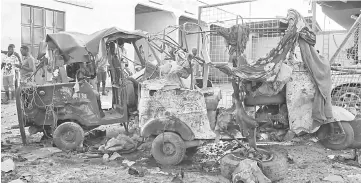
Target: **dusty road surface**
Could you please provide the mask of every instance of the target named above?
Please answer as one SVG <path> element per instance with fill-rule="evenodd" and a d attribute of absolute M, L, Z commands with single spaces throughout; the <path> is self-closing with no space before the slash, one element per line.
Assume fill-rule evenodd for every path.
<path fill-rule="evenodd" d="M 1 182 L 6 183 L 23 177 L 23 182 L 46 183 L 44 182 L 54 183 L 58 182 L 71 183 L 75 183 L 82 182 L 87 183 L 134 182 L 138 183 L 143 182 L 172 182 L 176 174 L 180 173 L 181 169 L 184 173 L 183 182 L 208 183 L 221 183 L 229 181 L 221 176 L 219 172 L 207 172 L 203 165 L 195 163 L 194 158 L 197 153 L 196 149 L 188 150 L 186 159 L 179 165 L 175 167 L 162 167 L 156 163 L 150 155 L 149 151 L 137 151 L 129 155 L 125 155 L 113 161 L 105 162 L 100 158 L 83 158 L 84 153 L 74 152 L 41 152 L 45 147 L 54 150 L 50 141 L 46 142 L 40 140 L 42 134 L 38 134 L 28 137 L 29 144 L 26 147 L 21 144 L 19 129 L 13 126 L 17 124 L 17 119 L 15 103 L 13 101 L 10 105 L 1 105 L 1 119 L 2 161 L 11 158 L 15 164 L 15 170 L 6 173 L 2 170 Z M 328 182 L 323 179 L 327 177 L 332 180 L 340 179 L 344 182 L 348 182 L 357 183 L 361 182 L 361 169 L 356 167 L 334 162 L 328 158 L 328 155 L 335 155 L 348 152 L 348 150 L 344 151 L 331 151 L 312 141 L 312 136 L 307 136 L 294 139 L 294 145 L 265 147 L 287 155 L 293 160 L 289 162 L 287 176 L 279 182 L 284 183 L 305 183 Z M 144 176 L 131 175 L 128 173 L 129 165 L 144 173 Z"/>

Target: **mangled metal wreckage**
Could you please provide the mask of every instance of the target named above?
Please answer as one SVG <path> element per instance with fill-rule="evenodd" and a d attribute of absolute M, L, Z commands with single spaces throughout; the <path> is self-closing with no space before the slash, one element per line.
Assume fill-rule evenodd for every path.
<path fill-rule="evenodd" d="M 136 115 L 137 105 L 136 89 L 138 84 L 136 80 L 131 78 L 124 78 L 123 67 L 118 68 L 110 66 L 112 85 L 112 110 L 102 110 L 100 97 L 92 82 L 96 75 L 95 68 L 95 55 L 108 61 L 109 51 L 108 46 L 110 42 L 122 42 L 134 44 L 138 40 L 145 38 L 145 33 L 138 31 L 130 32 L 114 27 L 96 32 L 90 35 L 71 32 L 63 32 L 47 35 L 46 42 L 42 44 L 42 49 L 39 49 L 39 55 L 38 59 L 42 60 L 37 69 L 37 73 L 42 67 L 46 67 L 49 72 L 51 77 L 45 84 L 39 85 L 30 82 L 25 85 L 20 86 L 17 92 L 16 102 L 18 115 L 18 119 L 23 142 L 25 145 L 26 141 L 24 127 L 29 126 L 29 130 L 31 134 L 39 132 L 43 132 L 45 137 L 52 137 L 55 145 L 62 149 L 74 149 L 83 143 L 84 137 L 84 131 L 88 131 L 102 125 L 118 123 L 123 123 L 126 128 L 128 120 L 132 115 Z M 142 65 L 145 65 L 142 59 Z M 68 69 L 65 71 L 65 65 Z M 135 49 L 139 52 L 135 45 Z"/>
<path fill-rule="evenodd" d="M 236 25 L 230 28 L 218 30 L 217 34 L 222 35 L 230 46 L 230 63 L 222 65 L 213 65 L 204 44 L 200 51 L 203 58 L 196 57 L 176 45 L 172 45 L 172 59 L 163 61 L 156 57 L 157 65 L 143 60 L 140 56 L 144 68 L 139 74 L 126 78 L 122 75 L 120 81 L 121 86 L 113 86 L 113 110 L 106 111 L 105 117 L 101 115 L 100 102 L 86 79 L 76 78 L 78 82 L 38 86 L 30 91 L 22 86 L 18 91 L 17 105 L 19 116 L 19 126 L 30 125 L 41 127 L 46 126 L 45 132 L 53 135 L 55 144 L 66 149 L 72 149 L 81 144 L 84 137 L 84 129 L 88 130 L 100 125 L 115 123 L 124 123 L 128 121 L 128 116 L 135 114 L 139 116 L 140 135 L 143 137 L 156 136 L 152 144 L 151 152 L 156 161 L 162 164 L 174 165 L 180 163 L 185 155 L 186 148 L 200 145 L 203 139 L 247 137 L 251 148 L 239 141 L 240 145 L 256 151 L 256 129 L 265 122 L 263 114 L 276 113 L 279 117 L 270 123 L 281 122 L 284 126 L 288 126 L 288 120 L 297 118 L 300 113 L 295 114 L 290 112 L 289 92 L 294 90 L 284 86 L 293 82 L 290 78 L 296 75 L 292 67 L 292 54 L 297 43 L 301 49 L 302 59 L 309 70 L 307 74 L 308 80 L 315 93 L 314 99 L 303 102 L 311 107 L 307 112 L 313 115 L 308 119 L 312 124 L 302 130 L 308 132 L 314 132 L 321 125 L 335 122 L 330 101 L 330 67 L 328 63 L 319 59 L 313 47 L 315 43 L 315 35 L 307 26 L 302 16 L 296 10 L 289 10 L 287 19 L 288 27 L 284 35 L 276 48 L 271 50 L 267 57 L 260 59 L 253 63 L 248 63 L 243 54 L 248 40 L 249 28 L 241 25 Z M 81 61 L 86 54 L 88 59 L 92 64 L 92 56 L 102 52 L 99 46 L 106 47 L 106 42 L 115 41 L 120 38 L 132 43 L 146 36 L 113 29 L 95 33 L 92 39 L 86 39 L 85 44 L 75 43 L 83 53 L 78 53 L 75 49 L 63 50 L 62 55 L 69 55 L 69 61 L 78 55 Z M 214 66 L 228 75 L 233 77 L 232 85 L 234 90 L 233 97 L 233 106 L 229 109 L 223 110 L 217 109 L 221 96 L 221 88 L 212 87 L 212 83 L 207 80 L 208 76 L 204 75 L 201 82 L 196 82 L 193 73 L 195 61 L 204 66 Z M 328 137 L 324 139 L 325 144 L 336 149 L 344 148 L 353 143 L 347 127 L 348 123 L 339 121 L 345 119 L 338 119 L 336 125 L 330 126 L 339 126 L 345 137 L 340 143 L 331 143 Z M 255 117 L 249 116 L 245 110 L 244 106 L 261 106 Z M 295 120 L 290 122 L 291 130 L 299 121 Z M 324 129 L 322 136 L 328 136 L 329 131 Z M 276 112 L 268 111 L 268 107 L 273 110 L 276 105 Z M 32 97 L 23 98 L 25 92 Z M 149 44 L 154 55 L 154 45 Z M 79 92 L 74 90 L 79 82 Z M 202 43 L 205 43 L 206 36 L 202 36 Z M 139 49 L 135 46 L 136 52 L 139 53 Z M 146 38 L 151 43 L 151 37 Z M 70 136 L 69 131 L 75 132 Z M 56 48 L 61 48 L 57 43 Z M 310 78 L 315 81 L 313 84 Z"/>
<path fill-rule="evenodd" d="M 307 25 L 305 20 L 296 10 L 288 10 L 287 22 L 288 26 L 286 31 L 276 48 L 272 49 L 267 56 L 249 64 L 243 54 L 248 38 L 249 28 L 241 25 L 237 25 L 230 28 L 217 30 L 217 33 L 225 38 L 230 47 L 230 59 L 228 64 L 220 64 L 214 65 L 204 59 L 202 65 L 212 65 L 233 78 L 232 84 L 234 91 L 233 96 L 233 106 L 229 109 L 222 111 L 216 109 L 221 96 L 216 97 L 221 90 L 211 87 L 207 87 L 214 101 L 207 100 L 207 91 L 203 89 L 187 89 L 180 87 L 181 80 L 177 79 L 173 82 L 166 76 L 161 79 L 149 80 L 142 83 L 139 107 L 141 135 L 158 135 L 153 144 L 153 155 L 157 161 L 163 164 L 180 162 L 183 156 L 184 148 L 190 140 L 199 139 L 212 139 L 222 134 L 233 136 L 248 137 L 250 146 L 256 149 L 256 130 L 259 125 L 280 123 L 284 129 L 290 126 L 291 130 L 298 134 L 302 132 L 312 133 L 318 130 L 318 135 L 325 146 L 334 149 L 344 149 L 353 143 L 353 133 L 348 122 L 353 118 L 333 111 L 341 111 L 341 113 L 349 113 L 348 111 L 337 108 L 331 105 L 330 97 L 331 93 L 331 75 L 329 63 L 325 60 L 320 59 L 314 47 L 316 41 L 315 35 Z M 297 73 L 293 61 L 293 53 L 296 48 L 300 49 L 303 63 L 308 72 Z M 259 106 L 260 108 L 253 117 L 248 115 L 244 106 Z M 159 156 L 159 149 L 164 142 L 171 144 L 163 147 L 163 155 Z M 301 88 L 307 86 L 307 96 Z M 269 120 L 270 113 L 277 118 Z M 178 159 L 174 156 L 166 157 L 176 152 Z M 300 112 L 294 112 L 300 108 L 305 109 Z M 342 137 L 336 138 L 330 138 L 338 135 Z M 336 130 L 328 130 L 332 127 Z"/>
<path fill-rule="evenodd" d="M 322 143 L 326 146 L 333 149 L 344 149 L 353 143 L 353 133 L 349 123 L 339 121 L 349 121 L 354 119 L 345 117 L 341 113 L 350 113 L 347 111 L 331 105 L 331 71 L 329 61 L 320 59 L 314 47 L 316 40 L 315 35 L 307 25 L 303 17 L 296 11 L 292 9 L 288 11 L 288 27 L 276 48 L 272 49 L 265 58 L 261 58 L 252 63 L 248 63 L 245 59 L 242 54 L 235 55 L 231 55 L 230 60 L 231 64 L 217 65 L 215 66 L 228 75 L 238 78 L 239 82 L 233 85 L 236 92 L 239 88 L 241 92 L 245 94 L 240 96 L 246 106 L 260 106 L 260 108 L 256 113 L 256 122 L 265 122 L 268 113 L 279 114 L 283 114 L 275 120 L 290 126 L 291 130 L 298 134 L 302 132 L 312 133 L 317 131 Z M 335 133 L 340 133 L 344 136 L 337 142 L 326 137 L 330 135 L 330 128 L 336 128 Z M 245 123 L 245 127 L 255 128 L 255 122 L 244 117 L 238 123 Z M 295 49 L 299 49 L 302 57 L 302 63 L 295 63 L 293 57 Z M 226 31 L 219 32 L 227 39 L 237 29 L 233 28 Z M 305 67 L 307 72 L 297 72 L 298 67 Z M 246 34 L 249 32 L 245 31 L 238 31 L 238 34 Z M 243 53 L 240 48 L 237 53 Z M 238 28 L 238 30 L 243 30 L 244 28 Z M 248 40 L 239 40 L 243 42 Z M 236 97 L 238 98 L 237 93 L 235 92 Z"/>

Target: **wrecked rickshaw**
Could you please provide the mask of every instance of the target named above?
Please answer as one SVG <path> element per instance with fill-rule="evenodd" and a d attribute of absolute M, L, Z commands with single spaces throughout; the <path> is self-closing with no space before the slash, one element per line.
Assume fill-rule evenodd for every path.
<path fill-rule="evenodd" d="M 133 79 L 124 77 L 123 67 L 118 68 L 110 66 L 112 85 L 112 108 L 109 110 L 102 110 L 100 97 L 96 90 L 91 83 L 95 76 L 95 56 L 106 59 L 110 51 L 108 44 L 113 42 L 115 46 L 120 41 L 127 43 L 133 44 L 137 53 L 140 53 L 134 43 L 146 35 L 139 31 L 130 32 L 115 27 L 99 31 L 89 35 L 71 32 L 61 32 L 47 35 L 45 41 L 42 45 L 43 49 L 39 49 L 39 55 L 38 57 L 41 62 L 36 71 L 38 71 L 45 67 L 49 71 L 50 79 L 45 84 L 37 85 L 31 82 L 21 85 L 16 92 L 16 101 L 19 125 L 23 143 L 26 144 L 26 140 L 25 127 L 29 127 L 30 134 L 34 134 L 38 132 L 43 132 L 45 137 L 52 137 L 55 145 L 61 149 L 66 150 L 72 150 L 83 144 L 84 137 L 84 133 L 101 125 L 114 124 L 116 123 L 123 124 L 126 129 L 130 117 L 136 115 L 137 105 L 137 99 L 136 95 L 137 81 Z M 64 64 L 68 67 L 70 64 L 79 66 L 74 73 L 69 73 L 70 67 L 67 74 L 64 68 Z M 120 58 L 119 51 L 115 53 Z M 141 62 L 144 65 L 143 59 Z"/>
<path fill-rule="evenodd" d="M 269 54 L 253 63 L 249 63 L 243 54 L 248 40 L 249 28 L 242 25 L 236 25 L 230 28 L 222 29 L 216 32 L 225 38 L 230 47 L 230 61 L 226 64 L 212 64 L 206 49 L 200 48 L 201 58 L 192 57 L 206 67 L 215 67 L 233 78 L 233 106 L 225 111 L 217 110 L 221 90 L 207 84 L 208 78 L 207 72 L 203 73 L 203 85 L 197 88 L 194 82 L 191 59 L 187 56 L 182 60 L 189 64 L 181 69 L 191 70 L 183 78 L 191 78 L 187 87 L 179 77 L 171 77 L 168 70 L 161 78 L 140 83 L 141 88 L 139 106 L 139 124 L 142 136 L 146 137 L 154 135 L 156 137 L 152 145 L 152 155 L 160 164 L 177 164 L 181 162 L 185 154 L 186 148 L 200 144 L 199 139 L 216 139 L 221 134 L 235 139 L 239 137 L 247 137 L 252 148 L 257 150 L 256 143 L 256 129 L 263 125 L 275 125 L 289 126 L 288 116 L 297 116 L 302 113 L 288 113 L 287 108 L 286 83 L 290 82 L 289 77 L 292 73 L 292 58 L 296 44 L 300 47 L 303 61 L 310 74 L 300 77 L 316 78 L 316 82 L 311 87 L 315 93 L 313 105 L 311 99 L 306 101 L 311 107 L 305 111 L 309 114 L 312 125 L 311 131 L 315 132 L 321 126 L 318 133 L 322 144 L 333 149 L 344 149 L 352 144 L 354 138 L 352 129 L 347 121 L 354 120 L 337 114 L 333 110 L 330 102 L 331 88 L 326 87 L 331 85 L 330 65 L 319 58 L 313 47 L 315 43 L 315 35 L 307 25 L 303 17 L 296 10 L 289 10 L 286 23 L 287 28 L 277 47 L 271 50 Z M 244 108 L 249 107 L 259 107 L 255 116 L 250 116 Z M 281 161 L 285 164 L 285 158 L 277 159 L 269 158 L 265 161 Z M 304 81 L 294 80 L 299 83 Z M 282 164 L 282 169 L 287 169 Z M 278 162 L 273 166 L 279 166 Z M 178 76 L 182 75 L 179 71 Z"/>

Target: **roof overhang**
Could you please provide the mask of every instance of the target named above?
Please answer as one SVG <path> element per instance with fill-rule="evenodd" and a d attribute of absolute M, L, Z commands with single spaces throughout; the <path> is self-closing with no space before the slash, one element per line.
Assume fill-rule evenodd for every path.
<path fill-rule="evenodd" d="M 355 21 L 355 20 L 351 18 L 351 16 L 356 14 L 360 14 L 361 6 L 361 1 L 349 1 L 341 0 L 339 1 L 317 1 L 317 2 L 322 8 L 323 13 L 333 20 L 341 26 L 346 29 L 348 29 L 352 26 Z"/>

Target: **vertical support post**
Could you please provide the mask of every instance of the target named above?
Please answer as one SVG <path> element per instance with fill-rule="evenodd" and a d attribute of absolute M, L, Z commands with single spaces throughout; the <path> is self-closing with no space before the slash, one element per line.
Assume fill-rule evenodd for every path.
<path fill-rule="evenodd" d="M 138 55 L 138 57 L 140 61 L 142 66 L 145 67 L 145 60 L 143 60 L 143 57 L 142 57 L 138 48 L 136 45 L 136 43 L 134 40 L 132 43 L 137 55 Z"/>
<path fill-rule="evenodd" d="M 312 4 L 312 29 L 315 34 L 316 32 L 317 29 L 316 28 L 317 23 L 316 25 L 316 1 L 313 1 Z"/>
<path fill-rule="evenodd" d="M 199 31 L 201 31 L 201 10 L 203 8 L 199 7 L 198 10 L 198 24 L 200 27 L 198 27 Z M 199 34 L 197 34 L 197 53 L 199 57 L 200 55 L 200 41 L 201 35 Z M 199 65 L 196 70 L 196 76 L 200 76 L 199 70 L 199 66 L 200 68 L 201 66 L 202 65 L 198 64 Z"/>
<path fill-rule="evenodd" d="M 361 23 L 361 16 L 359 16 L 356 20 L 355 22 L 349 30 L 345 38 L 331 58 L 330 60 L 330 64 L 332 64 L 335 60 L 337 56 L 348 40 L 352 34 Z"/>
<path fill-rule="evenodd" d="M 146 41 L 148 45 L 148 46 L 150 49 L 155 58 L 156 58 L 158 65 L 159 67 L 161 64 L 161 62 L 153 47 L 151 46 L 153 45 L 150 45 L 149 41 Z"/>

